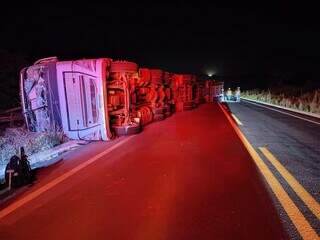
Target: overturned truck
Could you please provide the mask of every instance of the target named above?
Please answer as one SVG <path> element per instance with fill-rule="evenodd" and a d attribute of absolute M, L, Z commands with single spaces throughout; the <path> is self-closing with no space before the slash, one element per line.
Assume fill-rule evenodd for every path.
<path fill-rule="evenodd" d="M 30 131 L 49 131 L 62 130 L 70 139 L 108 140 L 112 138 L 112 134 L 108 112 L 107 91 L 106 85 L 109 74 L 109 70 L 112 60 L 107 58 L 72 61 L 58 61 L 56 57 L 39 60 L 33 65 L 23 69 L 20 74 L 20 81 L 21 97 L 25 120 L 27 127 Z"/>
<path fill-rule="evenodd" d="M 20 90 L 23 113 L 27 128 L 31 131 L 41 132 L 50 131 L 63 131 L 70 139 L 95 140 L 109 140 L 116 136 L 135 134 L 141 131 L 142 127 L 151 122 L 165 119 L 177 111 L 191 110 L 204 101 L 211 102 L 213 98 L 212 91 L 206 81 L 199 81 L 195 75 L 185 74 L 175 74 L 156 69 L 138 68 L 137 63 L 125 61 L 114 61 L 109 58 L 87 59 L 64 61 L 60 61 L 55 57 L 40 59 L 32 65 L 21 70 L 20 75 Z"/>

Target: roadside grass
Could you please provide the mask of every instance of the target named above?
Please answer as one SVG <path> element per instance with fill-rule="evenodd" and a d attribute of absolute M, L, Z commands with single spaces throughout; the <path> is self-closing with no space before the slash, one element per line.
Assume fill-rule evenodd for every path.
<path fill-rule="evenodd" d="M 50 149 L 66 141 L 66 140 L 62 132 L 54 132 L 50 133 L 42 132 L 44 133 L 38 132 L 28 132 L 25 128 L 21 127 L 15 128 L 8 128 L 1 134 L 0 139 L 0 168 L 8 163 L 10 159 L 13 155 L 19 155 L 20 147 L 24 147 L 26 155 L 30 156 L 31 155 L 45 150 Z"/>
<path fill-rule="evenodd" d="M 311 92 L 295 95 L 297 94 L 290 94 L 290 92 L 283 93 L 279 94 L 280 93 L 275 93 L 269 90 L 267 91 L 263 91 L 255 89 L 256 90 L 249 90 L 241 92 L 241 96 L 251 99 L 260 101 L 277 105 L 298 110 L 303 111 L 310 113 L 320 114 L 320 89 Z"/>

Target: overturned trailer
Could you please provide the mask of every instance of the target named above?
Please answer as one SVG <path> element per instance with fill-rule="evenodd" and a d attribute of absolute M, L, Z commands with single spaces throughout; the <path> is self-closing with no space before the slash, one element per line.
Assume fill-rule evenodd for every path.
<path fill-rule="evenodd" d="M 223 82 L 219 82 L 212 80 L 206 80 L 205 83 L 205 87 L 206 91 L 205 92 L 205 96 L 206 102 L 221 101 L 223 101 L 224 91 L 224 84 Z"/>
<path fill-rule="evenodd" d="M 191 110 L 195 108 L 202 100 L 203 98 L 204 97 L 199 95 L 203 93 L 200 86 L 202 84 L 197 80 L 196 76 L 191 74 L 173 74 L 172 79 L 172 85 L 173 97 L 175 106 L 175 110 L 179 112 L 180 111 Z"/>
<path fill-rule="evenodd" d="M 20 88 L 23 113 L 27 127 L 30 131 L 43 132 L 63 131 L 66 136 L 72 139 L 95 140 L 109 140 L 115 136 L 128 135 L 140 132 L 142 127 L 153 121 L 163 120 L 174 112 L 179 111 L 191 110 L 204 101 L 212 102 L 214 94 L 214 84 L 198 80 L 195 75 L 187 74 L 174 74 L 158 69 L 138 68 L 137 63 L 125 61 L 114 61 L 109 58 L 87 59 L 64 61 L 60 61 L 55 57 L 40 59 L 32 65 L 21 70 L 20 77 Z"/>

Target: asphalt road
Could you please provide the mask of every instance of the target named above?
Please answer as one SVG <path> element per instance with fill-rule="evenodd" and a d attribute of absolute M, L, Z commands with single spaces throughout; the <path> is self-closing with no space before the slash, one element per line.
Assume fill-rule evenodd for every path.
<path fill-rule="evenodd" d="M 94 143 L 66 156 L 63 161 L 39 172 L 38 181 L 21 194 L 0 206 L 0 239 L 113 239 L 239 239 L 288 239 L 284 230 L 265 183 L 246 149 L 218 105 L 219 104 L 204 104 L 194 110 L 176 114 L 163 121 L 148 125 L 142 133 L 130 138 L 120 139 L 107 143 Z"/>
<path fill-rule="evenodd" d="M 319 210 L 320 194 L 320 123 L 319 119 L 307 117 L 282 110 L 284 113 L 272 110 L 243 100 L 241 103 L 229 103 L 229 108 L 236 118 L 240 121 L 239 126 L 242 131 L 264 161 L 272 171 L 291 198 L 298 207 L 306 219 L 317 233 L 320 234 L 320 221 L 316 214 L 316 210 L 312 211 L 299 195 L 299 190 L 296 186 L 290 186 L 282 171 L 278 171 L 274 165 L 263 152 L 261 147 L 265 147 L 311 196 L 315 200 L 314 207 Z M 277 199 L 271 191 L 270 191 L 282 221 L 291 239 L 301 239 L 299 234 Z M 299 117 L 297 118 L 287 114 L 289 113 Z M 305 117 L 307 120 L 300 119 Z"/>

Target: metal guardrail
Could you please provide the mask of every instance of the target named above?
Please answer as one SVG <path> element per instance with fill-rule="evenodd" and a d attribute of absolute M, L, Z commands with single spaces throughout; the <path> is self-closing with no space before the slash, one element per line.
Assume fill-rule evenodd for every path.
<path fill-rule="evenodd" d="M 19 121 L 23 121 L 24 117 L 23 119 L 22 111 L 21 107 L 15 107 L 17 108 L 13 108 L 0 112 L 0 124 L 7 123 L 9 123 L 11 127 L 12 126 L 14 125 L 14 122 Z"/>

